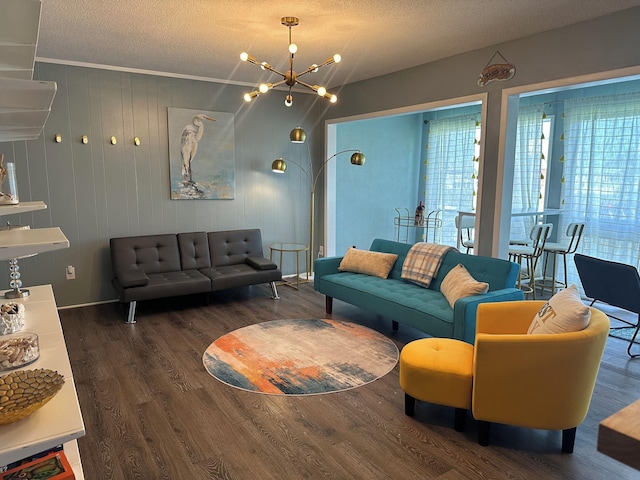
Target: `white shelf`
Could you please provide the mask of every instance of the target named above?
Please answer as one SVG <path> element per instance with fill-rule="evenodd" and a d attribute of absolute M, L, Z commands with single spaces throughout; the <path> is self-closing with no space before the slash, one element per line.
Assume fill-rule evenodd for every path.
<path fill-rule="evenodd" d="M 41 0 L 2 0 L 2 15 L 0 19 L 0 142 L 37 139 L 41 133 L 49 115 L 57 87 L 56 82 L 32 81 L 40 22 Z"/>
<path fill-rule="evenodd" d="M 51 227 L 49 228 L 25 229 L 13 229 L 0 231 L 0 260 L 6 260 L 23 257 L 32 254 L 38 254 L 63 249 L 69 247 L 69 242 L 59 227 Z"/>
<path fill-rule="evenodd" d="M 85 430 L 68 356 L 52 289 L 50 285 L 30 287 L 30 296 L 24 299 L 14 300 L 25 305 L 25 327 L 20 331 L 37 333 L 39 337 L 41 356 L 37 361 L 27 367 L 28 369 L 45 368 L 59 371 L 65 378 L 65 382 L 61 390 L 44 406 L 25 419 L 6 425 L 0 425 L 0 465 L 5 465 L 56 446 L 63 443 L 77 479 L 82 479 L 82 468 L 75 440 L 85 434 Z"/>
<path fill-rule="evenodd" d="M 0 216 L 25 213 L 40 210 L 47 209 L 47 205 L 42 201 L 35 201 L 33 202 L 22 202 L 18 204 L 14 205 L 0 205 Z"/>
<path fill-rule="evenodd" d="M 32 80 L 34 63 L 39 30 L 41 4 L 41 0 L 2 0 L 3 15 L 0 19 L 0 76 L 9 77 Z"/>

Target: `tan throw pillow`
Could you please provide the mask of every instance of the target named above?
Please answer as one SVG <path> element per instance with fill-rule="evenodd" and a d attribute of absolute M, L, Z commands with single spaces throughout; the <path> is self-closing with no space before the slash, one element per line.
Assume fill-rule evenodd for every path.
<path fill-rule="evenodd" d="M 489 287 L 489 283 L 476 281 L 461 263 L 450 270 L 441 283 L 440 289 L 452 308 L 457 300 L 464 297 L 486 293 Z"/>
<path fill-rule="evenodd" d="M 576 285 L 572 285 L 567 288 L 555 294 L 549 300 L 538 312 L 530 325 L 528 332 L 530 334 L 540 334 L 561 333 L 577 331 L 581 330 L 587 327 L 590 321 L 591 312 L 588 306 L 583 303 Z"/>
<path fill-rule="evenodd" d="M 342 260 L 338 268 L 339 271 L 344 271 L 367 274 L 386 279 L 398 257 L 396 254 L 385 253 L 365 250 L 359 250 L 355 248 L 349 248 Z"/>

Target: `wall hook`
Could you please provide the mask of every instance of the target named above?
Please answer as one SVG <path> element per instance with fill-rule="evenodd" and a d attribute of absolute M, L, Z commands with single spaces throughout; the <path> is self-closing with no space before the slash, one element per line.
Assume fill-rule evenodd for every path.
<path fill-rule="evenodd" d="M 88 137 L 87 135 L 83 135 L 81 140 L 84 145 L 88 144 Z"/>
<path fill-rule="evenodd" d="M 56 143 L 61 143 L 62 139 L 62 138 L 61 134 L 57 133 L 59 134 L 56 134 L 54 138 Z"/>
<path fill-rule="evenodd" d="M 140 145 L 140 141 L 139 137 L 135 137 L 134 139 L 134 143 L 137 147 L 138 146 Z"/>
<path fill-rule="evenodd" d="M 115 136 L 112 136 L 110 140 L 111 144 L 114 145 L 117 143 L 117 140 Z"/>

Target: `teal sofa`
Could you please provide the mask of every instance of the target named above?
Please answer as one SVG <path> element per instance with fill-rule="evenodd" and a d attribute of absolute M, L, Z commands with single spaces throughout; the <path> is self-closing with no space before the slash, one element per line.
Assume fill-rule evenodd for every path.
<path fill-rule="evenodd" d="M 520 265 L 506 260 L 465 254 L 452 250 L 445 254 L 436 276 L 426 288 L 401 278 L 403 263 L 412 245 L 381 239 L 375 239 L 369 250 L 399 255 L 387 279 L 360 273 L 340 272 L 338 268 L 343 257 L 317 258 L 314 263 L 314 289 L 326 296 L 326 310 L 328 314 L 332 313 L 333 299 L 338 299 L 376 313 L 392 320 L 395 331 L 400 323 L 410 326 L 431 336 L 458 339 L 473 344 L 475 337 L 476 310 L 479 303 L 523 300 L 523 292 L 515 287 Z M 452 308 L 440 290 L 442 281 L 450 270 L 461 263 L 475 279 L 490 284 L 488 293 L 459 299 Z"/>

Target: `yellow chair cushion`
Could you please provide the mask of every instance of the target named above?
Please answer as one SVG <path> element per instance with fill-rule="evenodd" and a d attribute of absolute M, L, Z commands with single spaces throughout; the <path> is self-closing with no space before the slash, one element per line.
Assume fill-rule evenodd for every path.
<path fill-rule="evenodd" d="M 473 346 L 459 340 L 436 338 L 427 338 L 411 342 L 402 349 L 400 357 L 400 386 L 407 394 L 416 399 L 432 403 L 467 409 L 471 404 L 472 375 L 473 367 Z"/>

